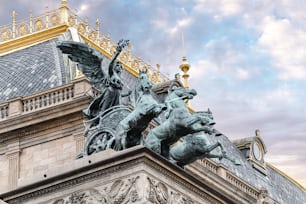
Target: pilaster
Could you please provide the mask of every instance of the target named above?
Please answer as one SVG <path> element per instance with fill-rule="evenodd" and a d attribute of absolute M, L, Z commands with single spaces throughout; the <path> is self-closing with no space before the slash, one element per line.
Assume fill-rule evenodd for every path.
<path fill-rule="evenodd" d="M 6 154 L 6 155 L 8 159 L 9 176 L 8 177 L 8 188 L 11 190 L 15 189 L 17 186 L 19 176 L 20 166 L 20 152 L 21 152 L 19 144 L 19 140 L 16 140 L 8 144 L 7 148 L 8 150 Z"/>
<path fill-rule="evenodd" d="M 76 145 L 75 144 L 76 148 L 76 152 L 77 154 L 81 152 L 82 151 L 85 144 L 85 137 L 83 136 L 83 132 L 77 132 L 79 133 L 75 133 L 74 136 L 73 134 L 74 138 Z"/>

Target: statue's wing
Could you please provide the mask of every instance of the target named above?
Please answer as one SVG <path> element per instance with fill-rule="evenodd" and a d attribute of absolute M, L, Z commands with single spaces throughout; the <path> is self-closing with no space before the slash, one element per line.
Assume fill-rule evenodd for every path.
<path fill-rule="evenodd" d="M 105 80 L 103 80 L 106 76 L 104 72 L 101 68 L 101 64 L 103 59 L 104 58 L 102 54 L 100 53 L 95 49 L 84 43 L 77 42 L 73 41 L 61 41 L 57 43 L 57 47 L 65 54 L 68 54 L 69 59 L 70 59 L 75 62 L 78 62 L 78 68 L 84 75 L 90 79 L 94 86 L 95 86 L 100 89 L 101 85 L 101 83 Z"/>

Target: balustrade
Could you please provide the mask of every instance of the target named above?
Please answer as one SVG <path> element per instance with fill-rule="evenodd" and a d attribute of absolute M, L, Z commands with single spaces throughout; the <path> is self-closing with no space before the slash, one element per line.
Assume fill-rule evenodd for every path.
<path fill-rule="evenodd" d="M 72 82 L 72 83 L 46 91 L 29 96 L 25 97 L 21 97 L 9 100 L 9 101 L 0 105 L 0 120 L 5 120 L 12 116 L 17 116 L 22 114 L 26 114 L 32 112 L 43 109 L 53 106 L 71 101 L 76 97 L 85 96 L 83 95 L 88 95 L 88 90 L 79 91 L 78 96 L 75 96 L 75 89 L 76 85 L 85 84 L 82 86 L 90 86 L 89 81 L 83 78 Z M 94 93 L 98 94 L 97 90 L 93 89 Z"/>

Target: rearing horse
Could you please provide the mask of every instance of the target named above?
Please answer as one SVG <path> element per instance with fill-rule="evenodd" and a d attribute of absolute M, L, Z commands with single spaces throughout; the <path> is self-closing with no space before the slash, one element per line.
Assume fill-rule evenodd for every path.
<path fill-rule="evenodd" d="M 201 134 L 193 134 L 195 135 L 190 134 L 184 137 L 184 141 L 180 144 L 176 145 L 170 149 L 170 161 L 171 161 L 181 167 L 185 167 L 184 166 L 193 162 L 198 159 L 205 158 L 217 158 L 220 160 L 224 158 L 229 160 L 235 164 L 236 165 L 240 165 L 239 161 L 227 155 L 226 150 L 225 152 L 224 148 L 220 142 L 217 142 L 213 144 L 210 144 L 207 138 L 209 136 L 201 132 Z M 221 151 L 222 152 L 217 154 L 212 152 L 215 149 L 219 147 Z"/>
<path fill-rule="evenodd" d="M 153 98 L 151 94 L 152 83 L 148 77 L 147 71 L 139 71 L 139 76 L 136 84 L 134 93 L 135 97 L 135 109 L 125 118 L 120 122 L 116 130 L 116 139 L 115 150 L 119 150 L 128 148 L 142 143 L 142 132 L 146 129 L 148 125 L 151 120 L 159 115 L 162 111 L 166 109 L 166 105 L 157 103 Z"/>
<path fill-rule="evenodd" d="M 170 87 L 170 92 L 166 98 L 166 102 L 167 108 L 166 117 L 167 119 L 160 125 L 150 131 L 147 137 L 145 142 L 145 146 L 167 158 L 169 158 L 169 151 L 170 146 L 176 142 L 182 137 L 191 134 L 203 131 L 206 132 L 211 132 L 210 125 L 214 124 L 212 120 L 208 117 L 201 114 L 191 114 L 188 109 L 185 102 L 186 99 L 192 99 L 196 95 L 196 91 L 193 89 L 176 88 L 172 89 Z"/>

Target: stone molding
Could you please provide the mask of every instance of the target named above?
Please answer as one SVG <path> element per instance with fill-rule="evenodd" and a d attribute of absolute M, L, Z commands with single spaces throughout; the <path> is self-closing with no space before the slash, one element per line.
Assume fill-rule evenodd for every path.
<path fill-rule="evenodd" d="M 69 115 L 77 112 L 81 113 L 84 108 L 88 106 L 91 97 L 88 94 L 88 90 L 83 89 L 83 96 L 79 92 L 78 96 L 69 99 L 65 101 L 59 101 L 55 104 L 51 104 L 38 108 L 34 110 L 20 113 L 14 112 L 15 115 L 9 115 L 5 118 L 1 120 L 0 127 L 0 142 L 4 142 L 4 141 L 18 137 L 20 137 L 20 135 L 27 134 L 27 132 L 24 128 L 40 123 L 54 119 L 56 120 L 59 116 Z M 22 99 L 18 98 L 17 102 L 18 101 L 22 100 L 24 105 L 26 102 L 24 101 L 34 101 L 37 99 L 35 98 L 42 99 L 44 96 L 59 92 L 59 90 L 64 90 L 69 85 L 65 85 L 60 87 L 36 94 L 30 96 Z M 73 82 L 72 84 L 83 84 L 84 87 L 89 83 L 86 79 L 82 78 Z M 12 104 L 16 104 L 16 100 L 13 100 Z M 10 107 L 10 101 L 7 106 Z M 17 129 L 18 134 L 15 133 Z M 37 131 L 36 129 L 32 131 Z M 7 111 L 10 112 L 10 110 Z"/>
<path fill-rule="evenodd" d="M 118 179 L 127 178 L 136 178 L 138 174 L 142 180 L 141 184 L 146 183 L 146 185 L 141 185 L 140 188 L 152 189 L 140 194 L 142 199 L 137 200 L 135 197 L 135 203 L 153 203 L 151 202 L 139 202 L 145 199 L 158 200 L 162 198 L 163 193 L 168 192 L 169 202 L 158 202 L 161 203 L 170 203 L 170 196 L 178 196 L 182 204 L 193 203 L 234 203 L 230 197 L 225 196 L 216 189 L 211 188 L 210 186 L 202 182 L 197 178 L 176 166 L 147 149 L 141 146 L 136 147 L 119 152 L 102 152 L 74 161 L 68 166 L 54 172 L 47 172 L 43 175 L 37 175 L 38 177 L 27 184 L 12 191 L 6 192 L 0 196 L 5 201 L 9 203 L 44 203 L 48 200 L 42 200 L 42 198 L 49 198 L 50 203 L 56 203 L 54 195 L 65 195 L 57 200 L 63 199 L 68 202 L 73 193 L 80 193 L 88 196 L 89 188 L 97 189 L 96 186 L 101 185 L 113 185 Z M 97 190 L 103 194 L 102 187 Z M 155 195 L 149 196 L 150 192 Z M 104 193 L 109 193 L 107 189 Z M 159 194 L 161 190 L 165 191 Z M 64 192 L 68 192 L 66 195 Z"/>

